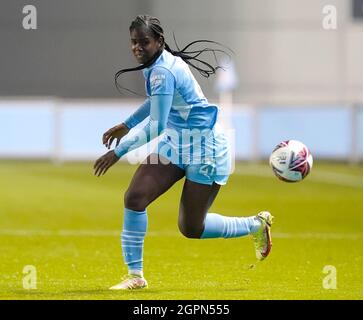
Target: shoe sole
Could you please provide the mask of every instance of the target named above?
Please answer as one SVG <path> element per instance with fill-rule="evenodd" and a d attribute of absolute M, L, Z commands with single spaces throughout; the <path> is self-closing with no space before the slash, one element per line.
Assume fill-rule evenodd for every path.
<path fill-rule="evenodd" d="M 261 261 L 265 259 L 269 254 L 271 250 L 272 246 L 271 234 L 270 230 L 270 226 L 266 225 L 264 232 L 266 232 L 267 238 L 267 248 L 265 252 L 261 254 L 262 259 L 260 259 Z"/>
<path fill-rule="evenodd" d="M 109 290 L 116 291 L 128 291 L 137 290 L 146 289 L 149 287 L 147 286 L 142 286 L 144 287 L 130 288 L 109 288 Z"/>
<path fill-rule="evenodd" d="M 110 287 L 109 290 L 120 291 L 130 291 L 134 290 L 147 289 L 148 287 L 148 283 L 147 283 L 143 286 L 142 286 L 134 288 L 135 287 L 129 288 L 130 287 L 124 288 L 117 288 L 117 286 Z"/>
<path fill-rule="evenodd" d="M 261 257 L 258 259 L 261 261 L 265 259 L 269 254 L 271 250 L 272 246 L 271 227 L 273 219 L 273 215 L 269 214 L 267 220 L 264 216 L 258 215 L 266 224 L 264 231 L 266 233 L 267 237 L 267 250 L 263 253 L 261 253 Z"/>

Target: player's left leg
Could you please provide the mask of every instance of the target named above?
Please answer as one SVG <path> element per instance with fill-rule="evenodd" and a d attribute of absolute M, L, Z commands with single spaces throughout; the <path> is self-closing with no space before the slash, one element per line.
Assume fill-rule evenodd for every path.
<path fill-rule="evenodd" d="M 272 245 L 271 238 L 270 229 L 272 221 L 272 217 L 270 213 L 264 211 L 255 216 L 245 217 L 231 217 L 225 216 L 215 213 L 207 213 L 217 195 L 221 186 L 214 182 L 210 185 L 196 182 L 186 179 L 183 190 L 181 199 L 178 225 L 180 230 L 183 235 L 189 238 L 196 238 L 200 239 L 213 238 L 230 238 L 239 237 L 251 234 L 253 236 L 256 252 L 256 257 L 260 260 L 266 258 L 270 251 Z"/>

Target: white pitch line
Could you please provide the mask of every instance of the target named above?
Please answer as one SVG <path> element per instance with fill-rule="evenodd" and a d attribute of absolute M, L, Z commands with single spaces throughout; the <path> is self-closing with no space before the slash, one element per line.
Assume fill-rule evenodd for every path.
<path fill-rule="evenodd" d="M 323 171 L 318 172 L 312 171 L 306 179 L 312 181 L 322 183 L 332 184 L 342 186 L 346 186 L 358 188 L 363 188 L 363 177 L 359 177 L 345 174 L 337 173 L 333 172 Z M 270 170 L 264 166 L 255 166 L 251 165 L 250 167 L 247 166 L 243 168 L 237 167 L 232 174 L 252 176 L 257 176 L 267 178 L 276 178 L 271 170 Z"/>
<path fill-rule="evenodd" d="M 120 237 L 120 230 L 34 230 L 0 229 L 0 236 L 29 237 L 35 237 L 39 236 L 44 237 L 50 237 L 54 236 L 65 237 Z M 363 238 L 363 234 L 335 233 L 272 233 L 273 238 L 280 239 L 321 239 L 344 240 L 359 240 Z M 161 231 L 157 232 L 148 232 L 145 237 L 183 237 L 180 233 L 172 231 Z"/>

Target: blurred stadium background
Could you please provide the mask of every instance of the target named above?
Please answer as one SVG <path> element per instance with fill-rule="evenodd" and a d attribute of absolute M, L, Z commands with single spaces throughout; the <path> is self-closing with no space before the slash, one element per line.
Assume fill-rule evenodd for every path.
<path fill-rule="evenodd" d="M 112 78 L 118 69 L 135 65 L 129 46 L 128 24 L 140 13 L 160 17 L 169 44 L 174 48 L 173 31 L 180 46 L 197 39 L 209 39 L 221 42 L 234 50 L 234 80 L 231 72 L 208 79 L 195 75 L 210 102 L 220 103 L 224 125 L 233 129 L 236 160 L 244 160 L 218 198 L 214 210 L 230 215 L 246 215 L 266 207 L 277 215 L 273 254 L 266 263 L 256 269 L 250 263 L 254 259 L 251 244 L 247 241 L 237 243 L 243 254 L 240 261 L 235 261 L 237 242 L 193 242 L 180 236 L 175 223 L 181 188 L 179 184 L 152 206 L 156 216 L 150 220 L 150 235 L 145 253 L 149 282 L 159 289 L 131 297 L 144 299 L 177 298 L 208 299 L 362 298 L 362 254 L 361 247 L 363 220 L 362 203 L 363 173 L 361 163 L 363 155 L 363 1 L 357 0 L 192 0 L 126 0 L 39 0 L 33 1 L 5 0 L 0 4 L 0 237 L 5 257 L 0 268 L 0 298 L 128 298 L 104 290 L 119 280 L 121 261 L 118 235 L 121 222 L 122 196 L 135 168 L 122 161 L 100 181 L 92 177 L 92 162 L 106 151 L 100 141 L 103 132 L 126 118 L 142 101 L 139 97 L 118 94 Z M 317 164 L 305 182 L 292 185 L 278 181 L 269 169 L 266 159 L 276 144 L 285 139 L 301 139 L 310 149 Z M 22 290 L 22 265 L 33 264 L 39 268 L 39 293 L 27 296 Z M 333 264 L 340 274 L 338 291 L 324 290 L 321 285 L 322 267 Z M 24 6 L 29 4 L 37 7 L 37 30 L 25 30 L 22 25 Z M 325 30 L 322 24 L 326 4 L 337 8 L 337 30 Z M 140 73 L 130 73 L 122 78 L 122 85 L 143 92 L 144 84 Z M 183 278 L 180 269 L 188 273 L 188 279 Z M 210 270 L 200 278 L 200 270 Z"/>
<path fill-rule="evenodd" d="M 310 0 L 302 3 L 296 0 L 255 1 L 251 0 L 222 2 L 205 0 L 180 2 L 176 1 L 128 1 L 108 0 L 105 6 L 94 0 L 59 1 L 39 0 L 35 3 L 38 15 L 37 30 L 24 30 L 22 26 L 22 9 L 27 1 L 3 1 L 0 13 L 1 23 L 0 126 L 0 157 L 16 158 L 93 159 L 103 151 L 99 136 L 109 127 L 120 122 L 141 103 L 140 98 L 118 93 L 113 84 L 113 75 L 117 69 L 136 65 L 129 48 L 128 29 L 130 22 L 137 14 L 148 13 L 159 17 L 165 29 L 167 40 L 173 47 L 173 31 L 180 46 L 196 39 L 211 39 L 224 43 L 235 51 L 234 63 L 238 80 L 231 95 L 221 93 L 223 86 L 217 84 L 215 78 L 203 79 L 197 75 L 205 94 L 211 102 L 220 103 L 225 117 L 235 130 L 236 159 L 257 159 L 268 155 L 275 144 L 282 140 L 292 138 L 304 141 L 317 158 L 341 159 L 356 162 L 363 158 L 363 69 L 362 48 L 363 19 L 353 15 L 353 0 Z M 337 30 L 325 30 L 322 25 L 325 5 L 334 5 L 337 10 Z M 143 91 L 143 82 L 139 73 L 131 73 L 123 78 L 123 85 Z"/>

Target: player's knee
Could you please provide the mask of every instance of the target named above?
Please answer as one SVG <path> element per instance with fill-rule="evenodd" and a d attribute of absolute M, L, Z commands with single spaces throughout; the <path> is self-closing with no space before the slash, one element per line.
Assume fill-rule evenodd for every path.
<path fill-rule="evenodd" d="M 124 196 L 124 206 L 129 209 L 131 210 L 138 211 L 143 211 L 147 207 L 148 203 L 147 197 L 144 192 L 136 190 L 127 190 Z"/>
<path fill-rule="evenodd" d="M 197 225 L 186 223 L 179 221 L 179 222 L 178 226 L 180 231 L 185 237 L 190 238 L 198 239 L 201 237 L 204 228 L 203 225 Z"/>

